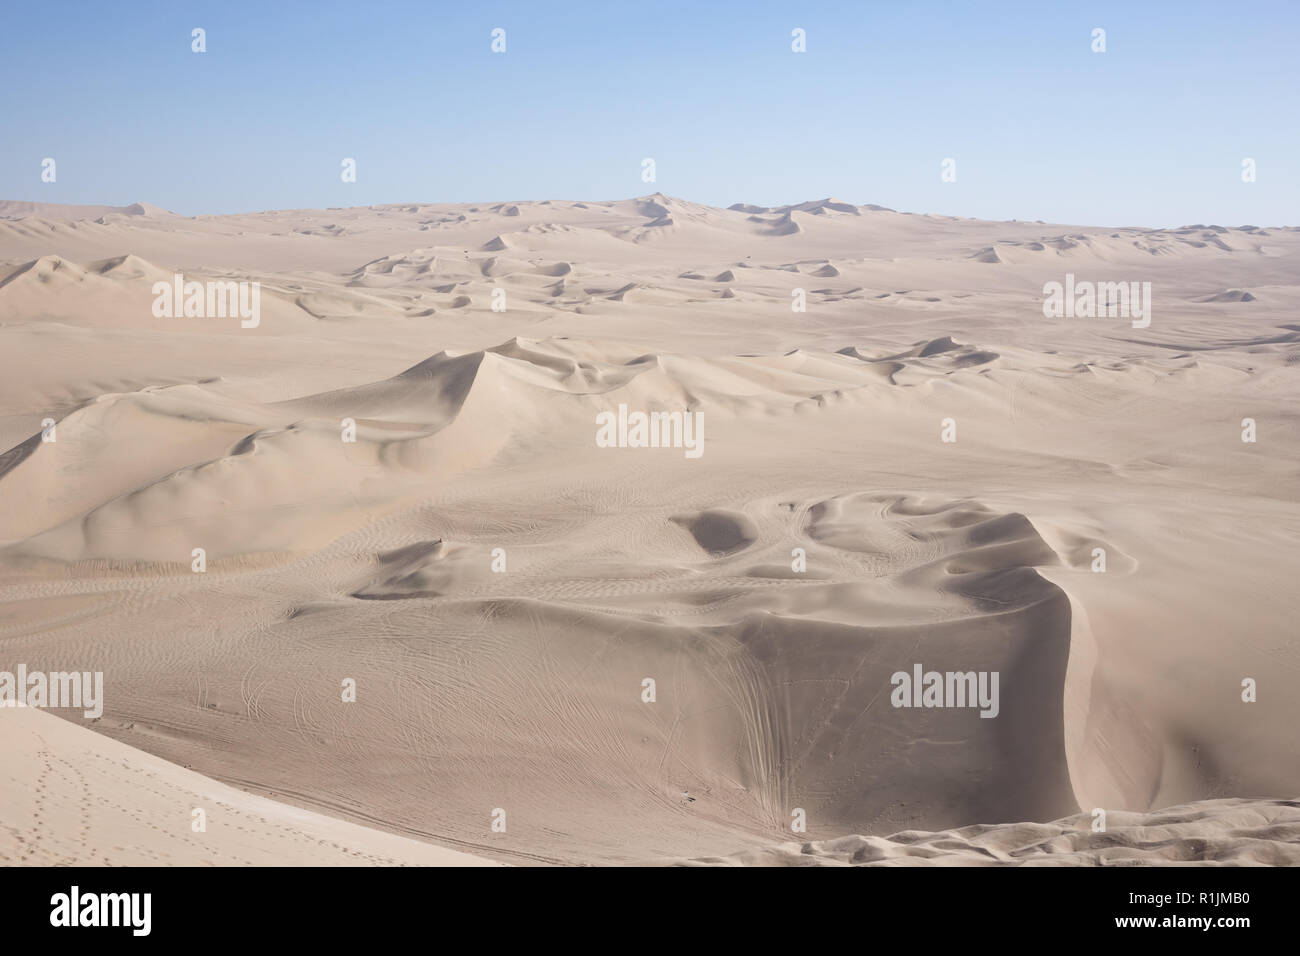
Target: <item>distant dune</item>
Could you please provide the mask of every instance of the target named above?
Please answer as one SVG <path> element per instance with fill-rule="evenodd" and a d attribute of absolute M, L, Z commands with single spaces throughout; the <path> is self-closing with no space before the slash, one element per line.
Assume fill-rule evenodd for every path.
<path fill-rule="evenodd" d="M 34 218 L 56 220 L 84 220 L 113 215 L 163 217 L 171 217 L 176 214 L 147 203 L 135 203 L 125 206 L 72 205 L 5 200 L 0 200 L 0 219 L 15 219 Z"/>

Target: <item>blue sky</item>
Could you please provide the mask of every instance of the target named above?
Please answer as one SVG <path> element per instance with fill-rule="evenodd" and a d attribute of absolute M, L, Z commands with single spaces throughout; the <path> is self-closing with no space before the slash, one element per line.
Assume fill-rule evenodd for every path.
<path fill-rule="evenodd" d="M 713 205 L 790 203 L 829 195 L 916 212 L 1110 225 L 1300 224 L 1300 2 L 957 2 L 643 3 L 241 2 L 127 2 L 9 4 L 0 45 L 0 198 L 75 203 L 150 202 L 187 214 L 396 202 L 623 198 L 657 191 Z M 357 183 L 340 182 L 342 158 L 357 159 Z M 1257 163 L 1257 182 L 1242 183 L 1240 165 L 1247 156 Z M 190 52 L 193 27 L 207 32 L 207 53 Z M 806 30 L 807 53 L 791 53 L 791 30 Z M 40 182 L 44 157 L 57 160 L 57 182 Z M 642 158 L 655 158 L 657 182 L 641 182 Z M 494 27 L 506 29 L 506 53 L 489 49 Z M 1107 30 L 1105 54 L 1090 50 L 1094 27 Z M 941 162 L 956 159 L 957 182 L 941 182 Z"/>

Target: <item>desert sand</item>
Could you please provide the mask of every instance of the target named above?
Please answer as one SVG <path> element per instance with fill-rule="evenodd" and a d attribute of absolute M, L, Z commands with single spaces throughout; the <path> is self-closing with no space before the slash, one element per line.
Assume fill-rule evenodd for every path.
<path fill-rule="evenodd" d="M 681 866 L 754 866 L 775 867 L 830 866 L 1192 866 L 1300 866 L 1300 801 L 1223 799 L 1203 801 L 1150 813 L 1115 813 L 1105 832 L 1092 831 L 1093 816 L 1079 815 L 1045 824 L 1028 823 L 973 826 L 939 832 L 907 831 L 886 837 L 849 836 L 827 841 L 782 844 L 728 856 L 669 862 Z"/>
<path fill-rule="evenodd" d="M 185 218 L 157 208 L 0 204 L 0 670 L 103 671 L 104 714 L 0 708 L 0 860 L 6 862 L 807 863 L 1208 862 L 1295 863 L 1300 834 L 1300 637 L 1300 499 L 1300 229 L 1202 223 L 1161 230 L 954 219 L 828 199 L 791 206 L 713 208 L 658 194 L 619 202 L 426 203 Z M 924 669 L 999 673 L 999 712 L 893 707 L 891 674 Z M 701 413 L 703 451 L 598 445 L 597 416 L 620 411 Z M 1151 282 L 1149 318 L 1045 316 L 1045 283 Z M 260 282 L 260 319 L 155 315 L 155 283 Z M 200 796 L 241 822 L 192 833 L 189 813 Z M 1094 809 L 1107 810 L 1108 832 L 1091 832 Z"/>
<path fill-rule="evenodd" d="M 464 866 L 493 865 L 489 860 L 340 820 L 245 792 L 57 718 L 35 708 L 3 708 L 5 764 L 0 773 L 0 805 L 4 810 L 0 865 L 207 866 L 347 865 Z"/>

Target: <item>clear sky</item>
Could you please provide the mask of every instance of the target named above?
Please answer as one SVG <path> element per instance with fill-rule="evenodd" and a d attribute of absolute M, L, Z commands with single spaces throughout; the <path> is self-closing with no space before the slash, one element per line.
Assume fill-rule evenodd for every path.
<path fill-rule="evenodd" d="M 714 205 L 787 203 L 828 196 L 917 212 L 1109 225 L 1300 224 L 1300 8 L 1298 0 L 1037 2 L 649 2 L 275 2 L 45 2 L 6 3 L 0 43 L 0 198 L 70 203 L 153 203 L 186 214 L 405 202 L 624 198 L 656 191 Z M 190 52 L 193 27 L 206 29 L 207 53 Z M 340 181 L 343 158 L 357 160 L 357 182 Z M 43 158 L 56 159 L 57 182 L 41 182 Z M 506 53 L 491 52 L 491 30 L 506 30 Z M 657 182 L 641 181 L 641 160 L 655 159 Z M 790 51 L 794 28 L 806 30 L 806 53 Z M 1106 53 L 1091 51 L 1095 27 L 1106 29 Z M 943 159 L 956 160 L 956 182 L 941 182 Z M 1257 181 L 1242 183 L 1244 158 L 1256 160 Z"/>

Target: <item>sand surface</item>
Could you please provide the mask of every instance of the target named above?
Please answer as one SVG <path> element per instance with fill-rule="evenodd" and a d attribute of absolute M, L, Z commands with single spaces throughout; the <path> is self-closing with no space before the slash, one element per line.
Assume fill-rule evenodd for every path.
<path fill-rule="evenodd" d="M 1300 547 L 1300 229 L 1209 224 L 1155 231 L 912 215 L 830 199 L 790 207 L 717 209 L 659 195 L 625 201 L 426 204 L 186 218 L 152 207 L 0 206 L 0 669 L 103 671 L 103 717 L 1 711 L 0 858 L 30 862 L 454 862 L 454 850 L 513 864 L 665 861 L 913 861 L 924 854 L 898 833 L 955 831 L 960 863 L 1051 853 L 1090 863 L 1109 853 L 1070 820 L 1104 807 L 1145 859 L 1185 859 L 1189 839 L 1211 839 L 1217 861 L 1295 862 L 1294 798 L 1300 791 Z M 924 668 L 1000 673 L 1000 712 L 891 707 L 891 673 Z M 1150 326 L 1136 329 L 1127 317 L 1045 318 L 1043 284 L 1077 280 L 1152 283 Z M 189 280 L 260 282 L 260 319 L 155 317 L 153 287 L 180 272 Z M 703 413 L 703 450 L 598 447 L 596 415 L 620 409 Z M 195 793 L 222 803 L 245 826 L 186 836 Z M 112 807 L 136 807 L 133 824 L 184 830 L 129 854 Z M 1154 849 L 1143 827 L 1175 834 Z"/>
<path fill-rule="evenodd" d="M 30 707 L 0 707 L 5 760 L 0 778 L 0 865 L 207 866 L 335 866 L 340 865 L 467 866 L 494 865 L 484 858 L 347 822 L 239 790 Z"/>
<path fill-rule="evenodd" d="M 1077 866 L 1300 866 L 1300 801 L 1220 799 L 1197 802 L 1150 813 L 1117 812 L 1108 817 L 1106 831 L 1093 831 L 1093 815 L 1083 814 L 1044 824 L 1028 823 L 973 826 L 939 832 L 907 831 L 885 837 L 853 836 L 807 843 L 786 843 L 728 856 L 669 862 L 684 866 Z"/>

